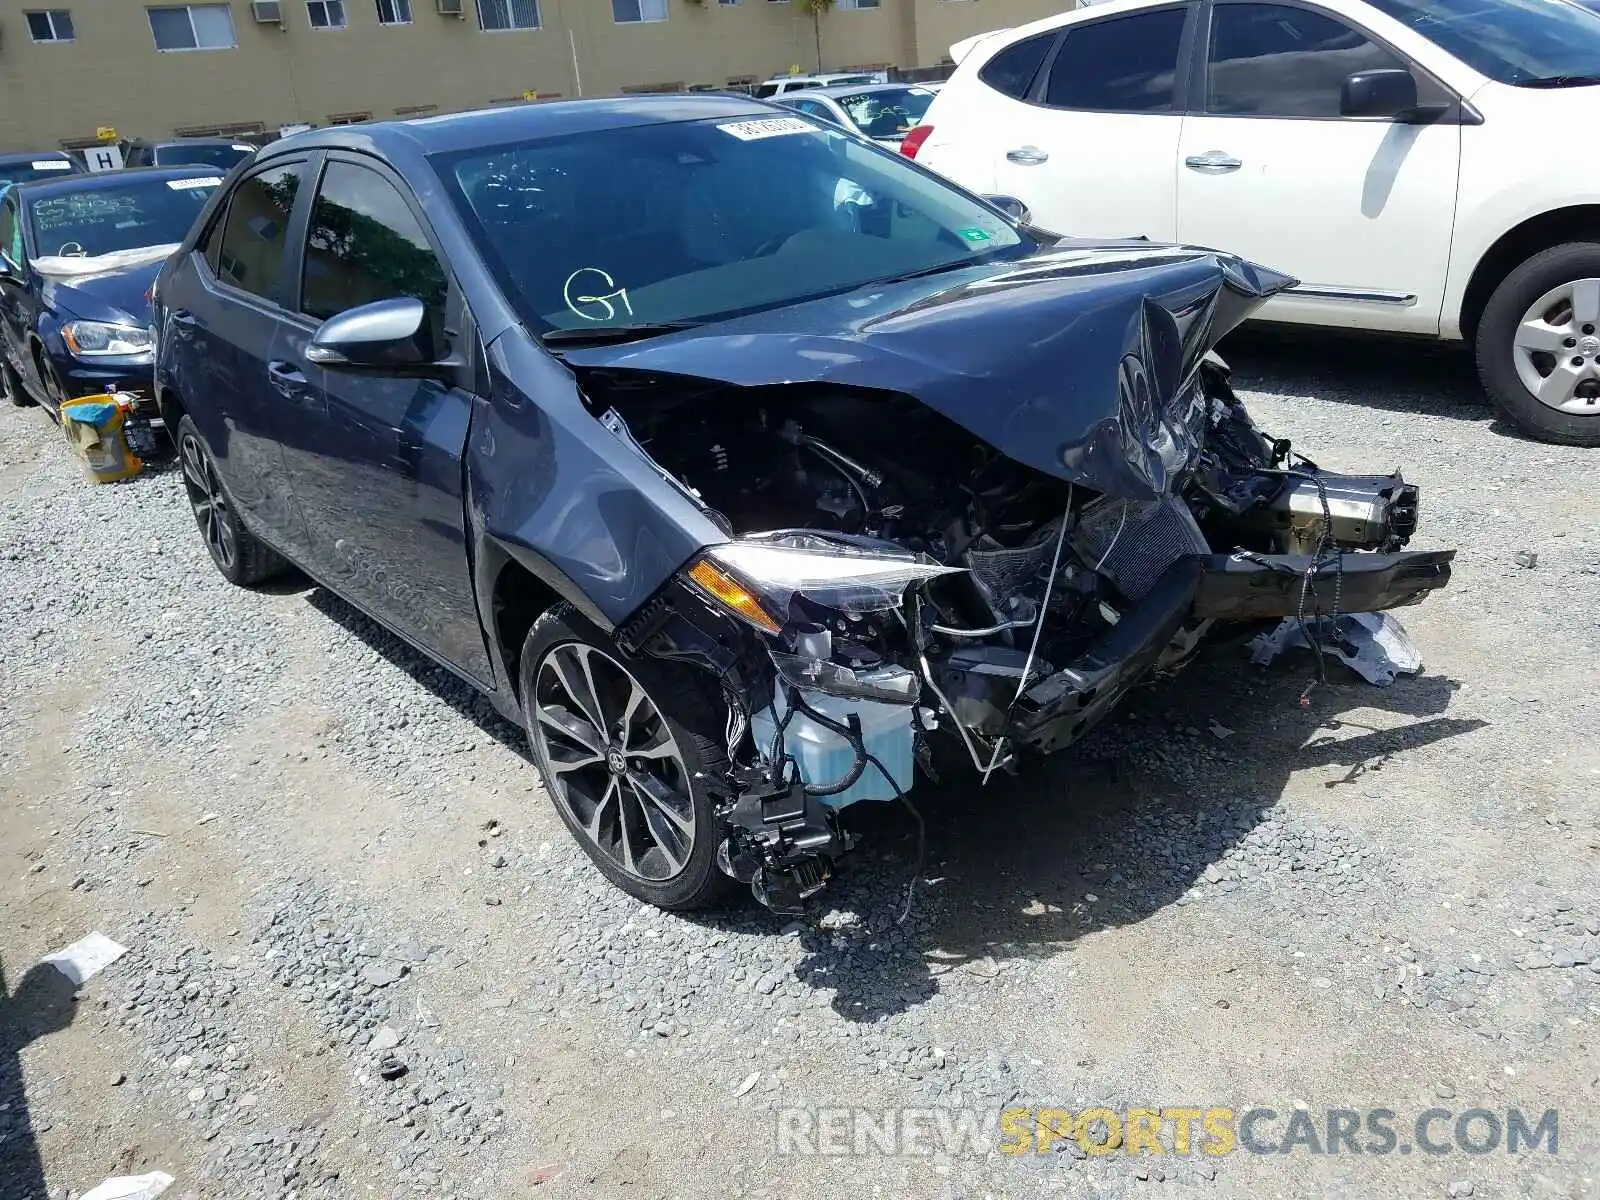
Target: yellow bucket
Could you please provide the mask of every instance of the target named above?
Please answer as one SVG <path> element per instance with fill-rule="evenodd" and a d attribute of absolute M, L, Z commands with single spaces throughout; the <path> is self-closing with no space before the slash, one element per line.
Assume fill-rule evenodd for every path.
<path fill-rule="evenodd" d="M 69 445 L 84 464 L 91 482 L 104 483 L 127 479 L 140 473 L 144 462 L 131 451 L 123 429 L 129 412 L 129 403 L 117 394 L 100 394 L 64 401 L 60 410 L 61 427 Z"/>

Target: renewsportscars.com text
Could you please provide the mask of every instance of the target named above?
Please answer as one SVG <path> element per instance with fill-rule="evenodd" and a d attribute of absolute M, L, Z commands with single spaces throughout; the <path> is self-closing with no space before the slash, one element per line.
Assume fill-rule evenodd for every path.
<path fill-rule="evenodd" d="M 1009 1107 L 997 1112 L 942 1108 L 871 1109 L 855 1107 L 784 1108 L 776 1113 L 775 1148 L 780 1155 L 902 1156 L 981 1154 L 993 1149 L 1011 1155 L 1050 1153 L 1073 1141 L 1088 1155 L 1201 1155 L 1218 1157 L 1239 1152 L 1261 1155 L 1350 1155 L 1559 1154 L 1559 1112 L 1551 1108 L 1535 1114 L 1517 1108 L 1452 1110 L 1434 1107 L 1408 1114 L 1384 1107 L 1326 1109 L 1173 1105 L 1159 1108 L 1106 1108 Z"/>

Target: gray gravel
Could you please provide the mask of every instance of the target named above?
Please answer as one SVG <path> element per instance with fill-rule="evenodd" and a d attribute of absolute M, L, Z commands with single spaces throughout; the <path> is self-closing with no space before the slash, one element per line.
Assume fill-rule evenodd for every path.
<path fill-rule="evenodd" d="M 1592 503 L 1593 455 L 1520 441 L 1494 426 L 1450 357 L 1336 344 L 1318 352 L 1266 338 L 1229 350 L 1259 420 L 1334 468 L 1401 466 L 1425 488 L 1421 544 L 1462 548 L 1453 588 L 1403 616 L 1429 662 L 1423 677 L 1379 692 L 1337 674 L 1299 705 L 1313 668 L 1302 654 L 1262 671 L 1227 644 L 1134 698 L 1122 718 L 1033 776 L 919 792 L 930 839 L 910 919 L 896 925 L 916 852 L 912 828 L 897 809 L 858 813 L 868 842 L 803 920 L 780 920 L 750 905 L 684 918 L 643 908 L 602 882 L 550 812 L 512 730 L 481 700 L 334 598 L 295 580 L 262 595 L 227 588 L 208 566 L 170 473 L 106 488 L 81 484 L 40 413 L 0 412 L 0 771 L 16 852 L 0 942 L 8 967 L 99 927 L 133 951 L 83 990 L 99 1015 L 25 1049 L 29 1104 L 52 1187 L 81 1191 L 120 1164 L 85 1132 L 73 1079 L 93 1077 L 149 1163 L 179 1176 L 174 1196 L 484 1196 L 629 1192 L 664 1195 L 1069 1194 L 1576 1195 L 1595 1174 L 1595 1023 L 1600 1014 L 1600 762 L 1593 749 L 1593 664 L 1600 659 L 1600 520 Z M 1040 1105 L 1333 1104 L 1561 1106 L 1572 1154 L 1532 1171 L 1503 1157 L 1357 1164 L 1089 1156 L 1069 1140 L 1054 1155 L 775 1160 L 766 1140 L 780 1106 L 907 1105 L 988 1112 L 1011 1101 Z M 0 1109 L 0 1148 L 23 1135 Z"/>

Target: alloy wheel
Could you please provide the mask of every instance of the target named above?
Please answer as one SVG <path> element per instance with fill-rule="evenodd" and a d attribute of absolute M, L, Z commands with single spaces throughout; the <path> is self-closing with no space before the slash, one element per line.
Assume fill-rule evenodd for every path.
<path fill-rule="evenodd" d="M 181 466 L 184 484 L 197 522 L 208 549 L 215 561 L 226 571 L 232 570 L 238 555 L 237 537 L 227 499 L 209 455 L 197 437 L 186 433 L 181 443 Z"/>
<path fill-rule="evenodd" d="M 1555 287 L 1536 300 L 1524 314 L 1514 334 L 1514 361 L 1519 380 L 1543 405 L 1562 412 L 1581 415 L 1600 415 L 1600 278 L 1580 278 Z"/>
<path fill-rule="evenodd" d="M 531 696 L 534 745 L 557 803 L 563 807 L 573 826 L 628 875 L 657 884 L 682 873 L 694 846 L 696 820 L 689 773 L 676 739 L 653 700 L 627 668 L 603 651 L 583 643 L 567 642 L 552 648 L 537 667 Z"/>

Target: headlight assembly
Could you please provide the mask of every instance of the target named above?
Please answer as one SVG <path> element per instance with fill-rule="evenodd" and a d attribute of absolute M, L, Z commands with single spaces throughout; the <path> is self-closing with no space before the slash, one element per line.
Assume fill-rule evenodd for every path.
<path fill-rule="evenodd" d="M 73 320 L 63 324 L 61 328 L 63 339 L 72 354 L 79 357 L 140 355 L 151 352 L 153 343 L 149 328 L 87 320 Z"/>
<path fill-rule="evenodd" d="M 767 538 L 750 538 L 708 548 L 687 572 L 689 582 L 720 607 L 766 633 L 777 635 L 788 625 L 790 604 L 795 595 L 844 615 L 891 610 L 900 606 L 907 585 L 961 571 L 938 563 L 926 556 L 890 547 L 860 546 L 809 533 L 788 533 Z"/>

